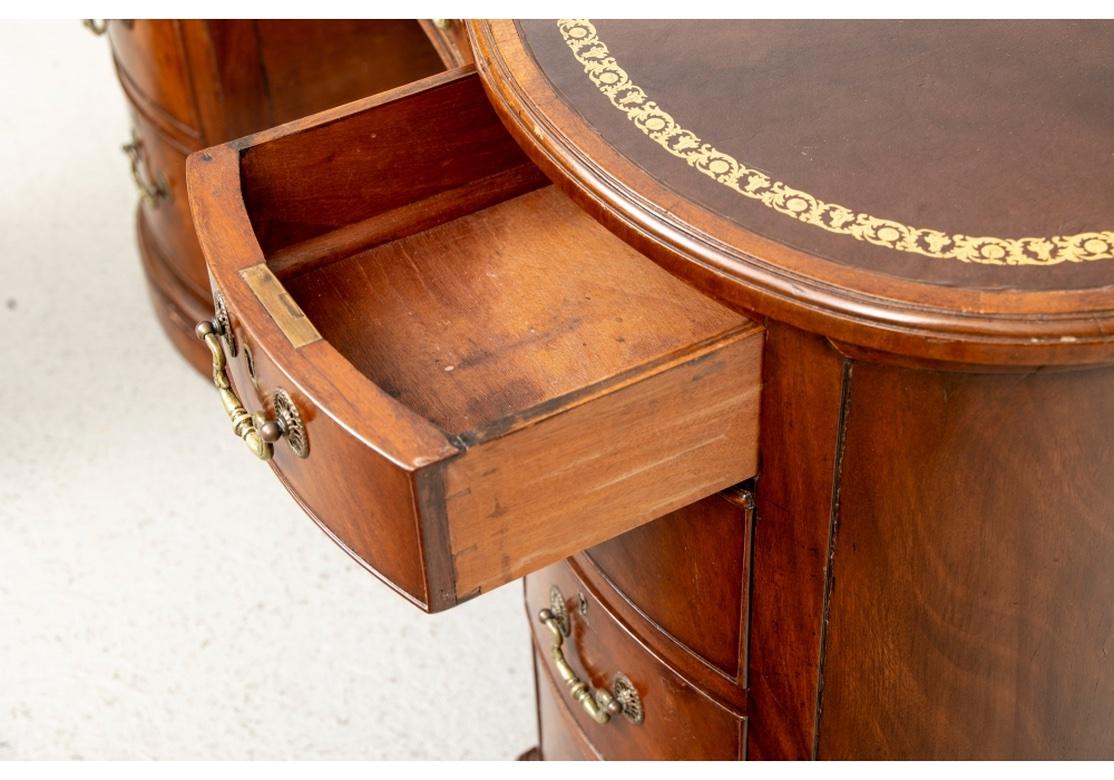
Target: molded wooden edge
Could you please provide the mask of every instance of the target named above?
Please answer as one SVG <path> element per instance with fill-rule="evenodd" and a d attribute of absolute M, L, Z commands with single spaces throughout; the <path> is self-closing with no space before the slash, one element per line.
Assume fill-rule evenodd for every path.
<path fill-rule="evenodd" d="M 743 603 L 740 612 L 740 642 L 733 670 L 721 667 L 671 632 L 648 613 L 622 589 L 596 560 L 591 547 L 574 556 L 585 578 L 591 572 L 592 582 L 602 591 L 607 590 L 609 605 L 631 623 L 640 622 L 665 638 L 671 647 L 681 652 L 681 657 L 690 658 L 692 662 L 714 674 L 716 680 L 726 682 L 733 689 L 746 688 L 747 665 L 751 582 L 751 564 L 755 510 L 754 500 L 743 501 L 737 485 L 717 493 L 714 497 L 735 506 L 743 515 L 745 526 L 745 551 L 743 573 Z M 753 478 L 740 484 L 753 488 Z M 734 694 L 729 692 L 724 694 L 727 698 Z"/>
<path fill-rule="evenodd" d="M 887 278 L 887 286 L 897 297 L 872 296 L 851 290 L 877 285 L 878 276 L 808 255 L 747 231 L 697 206 L 686 209 L 749 249 L 743 254 L 692 226 L 675 213 L 660 213 L 637 190 L 662 187 L 610 149 L 597 150 L 623 172 L 623 182 L 603 169 L 555 129 L 547 116 L 527 102 L 516 71 L 512 73 L 503 52 L 511 50 L 529 79 L 542 81 L 549 90 L 544 110 L 585 136 L 596 133 L 560 101 L 520 42 L 512 21 L 470 20 L 467 28 L 485 91 L 509 131 L 538 166 L 575 201 L 612 232 L 672 272 L 728 304 L 883 353 L 969 364 L 1062 364 L 1093 365 L 1114 362 L 1114 310 L 1097 308 L 1082 314 L 1077 310 L 1086 293 L 1002 293 L 941 287 Z M 928 296 L 949 298 L 950 309 L 916 303 Z M 799 267 L 823 270 L 826 282 L 788 269 Z M 1002 313 L 976 314 L 992 296 Z M 1046 310 L 1038 315 L 1024 309 L 1039 296 Z"/>
<path fill-rule="evenodd" d="M 211 277 L 225 298 L 237 329 L 244 329 L 292 384 L 320 409 L 361 442 L 401 468 L 412 471 L 461 453 L 441 430 L 388 395 L 355 368 L 326 341 L 318 341 L 295 350 L 238 272 L 265 261 L 245 209 L 240 186 L 239 163 L 240 149 L 283 135 L 272 130 L 233 143 L 202 150 L 187 159 L 187 185 L 192 214 Z M 315 124 L 306 119 L 283 126 L 290 133 Z"/>

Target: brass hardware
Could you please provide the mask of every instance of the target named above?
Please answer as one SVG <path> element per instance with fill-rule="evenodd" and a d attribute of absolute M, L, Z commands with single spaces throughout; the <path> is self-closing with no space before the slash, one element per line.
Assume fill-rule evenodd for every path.
<path fill-rule="evenodd" d="M 283 437 L 296 457 L 305 458 L 310 453 L 306 430 L 294 401 L 286 390 L 279 388 L 271 395 L 276 418 L 270 421 L 263 412 L 249 414 L 232 388 L 228 374 L 225 352 L 236 355 L 236 343 L 223 296 L 218 292 L 214 292 L 215 312 L 214 321 L 203 321 L 196 326 L 196 335 L 209 348 L 213 362 L 213 382 L 220 395 L 222 403 L 233 425 L 233 431 L 259 459 L 268 461 L 273 455 L 273 444 Z M 253 359 L 245 343 L 244 350 L 249 363 L 248 369 L 253 382 L 258 388 Z"/>
<path fill-rule="evenodd" d="M 280 388 L 273 393 L 272 401 L 275 412 L 276 420 L 282 434 L 293 453 L 300 458 L 308 458 L 309 446 L 306 431 L 296 406 L 287 391 Z"/>
<path fill-rule="evenodd" d="M 140 169 L 143 145 L 133 131 L 132 140 L 121 148 L 129 158 L 132 176 L 142 201 L 156 209 L 162 200 L 169 200 L 170 190 L 161 173 L 153 184 L 145 181 Z"/>
<path fill-rule="evenodd" d="M 241 278 L 245 281 L 283 333 L 295 348 L 299 348 L 322 339 L 321 335 L 264 262 L 240 271 Z"/>
<path fill-rule="evenodd" d="M 568 636 L 571 631 L 571 625 L 567 609 L 563 595 L 557 586 L 555 585 L 550 588 L 550 612 L 556 620 L 563 636 Z"/>
<path fill-rule="evenodd" d="M 554 586 L 550 592 L 551 607 L 539 611 L 539 621 L 549 629 L 554 638 L 551 653 L 559 675 L 566 683 L 573 698 L 596 723 L 607 724 L 613 716 L 622 714 L 634 724 L 641 724 L 644 719 L 644 710 L 639 694 L 629 679 L 622 673 L 615 674 L 611 692 L 603 689 L 593 691 L 587 683 L 579 677 L 568 662 L 563 651 L 564 640 L 571 630 L 567 609 L 559 589 Z"/>
<path fill-rule="evenodd" d="M 637 690 L 627 676 L 620 672 L 614 677 L 612 690 L 615 698 L 619 703 L 625 716 L 634 724 L 641 724 L 644 719 L 644 711 L 642 702 Z"/>
<path fill-rule="evenodd" d="M 256 374 L 256 370 L 253 355 L 249 346 L 246 343 L 243 348 L 244 358 L 249 376 L 254 387 L 258 390 L 258 378 Z"/>
<path fill-rule="evenodd" d="M 588 612 L 588 603 L 586 598 L 582 592 L 577 592 L 578 612 L 582 617 L 586 617 Z"/>
<path fill-rule="evenodd" d="M 279 426 L 275 421 L 259 420 L 247 411 L 232 388 L 227 372 L 227 365 L 217 326 L 214 322 L 202 321 L 196 327 L 195 331 L 198 338 L 204 342 L 209 349 L 212 357 L 212 370 L 213 382 L 221 398 L 221 402 L 232 424 L 235 435 L 242 439 L 252 453 L 262 460 L 269 460 L 273 454 L 272 443 L 283 435 Z"/>
<path fill-rule="evenodd" d="M 432 19 L 434 25 L 439 29 L 446 30 L 451 28 L 453 23 L 453 19 Z"/>
<path fill-rule="evenodd" d="M 238 347 L 232 327 L 226 304 L 223 296 L 219 291 L 215 291 L 213 296 L 215 313 L 214 322 L 216 330 L 222 341 L 229 357 L 236 357 L 238 353 Z"/>

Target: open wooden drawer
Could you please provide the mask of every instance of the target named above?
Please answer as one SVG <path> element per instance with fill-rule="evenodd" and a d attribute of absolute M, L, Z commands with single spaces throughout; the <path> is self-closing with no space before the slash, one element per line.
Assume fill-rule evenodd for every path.
<path fill-rule="evenodd" d="M 191 156 L 187 180 L 198 235 L 226 313 L 223 337 L 210 336 L 210 348 L 227 359 L 231 385 L 256 422 L 239 421 L 242 435 L 285 434 L 273 447 L 272 467 L 307 512 L 350 553 L 416 603 L 432 611 L 451 606 L 754 475 L 762 329 L 681 283 L 608 232 L 552 187 L 514 144 L 489 105 L 471 68 L 440 75 Z"/>

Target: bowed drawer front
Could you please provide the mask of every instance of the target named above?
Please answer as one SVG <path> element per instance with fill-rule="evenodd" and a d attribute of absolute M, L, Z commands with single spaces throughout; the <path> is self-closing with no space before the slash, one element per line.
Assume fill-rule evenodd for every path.
<path fill-rule="evenodd" d="M 506 134 L 470 68 L 444 74 L 193 155 L 188 182 L 198 233 L 226 313 L 217 323 L 216 360 L 227 361 L 232 391 L 256 420 L 237 429 L 244 437 L 284 434 L 275 444 L 257 447 L 308 513 L 360 561 L 424 608 L 436 611 L 510 581 L 748 478 L 755 473 L 762 328 L 692 290 L 608 232 L 552 187 Z"/>

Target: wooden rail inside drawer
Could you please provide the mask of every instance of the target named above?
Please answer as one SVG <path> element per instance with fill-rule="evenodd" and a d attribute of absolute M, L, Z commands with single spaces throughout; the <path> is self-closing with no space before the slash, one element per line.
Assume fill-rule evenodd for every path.
<path fill-rule="evenodd" d="M 306 416 L 312 454 L 300 462 L 278 445 L 273 465 L 304 507 L 355 556 L 428 610 L 442 609 L 628 530 L 755 474 L 762 329 L 676 280 L 602 227 L 542 179 L 500 126 L 471 71 L 460 70 L 192 157 L 189 182 L 198 229 L 215 284 L 226 298 L 236 332 L 264 362 L 259 405 L 267 410 L 267 381 L 286 383 Z M 319 488 L 322 482 L 345 487 L 344 501 Z"/>

